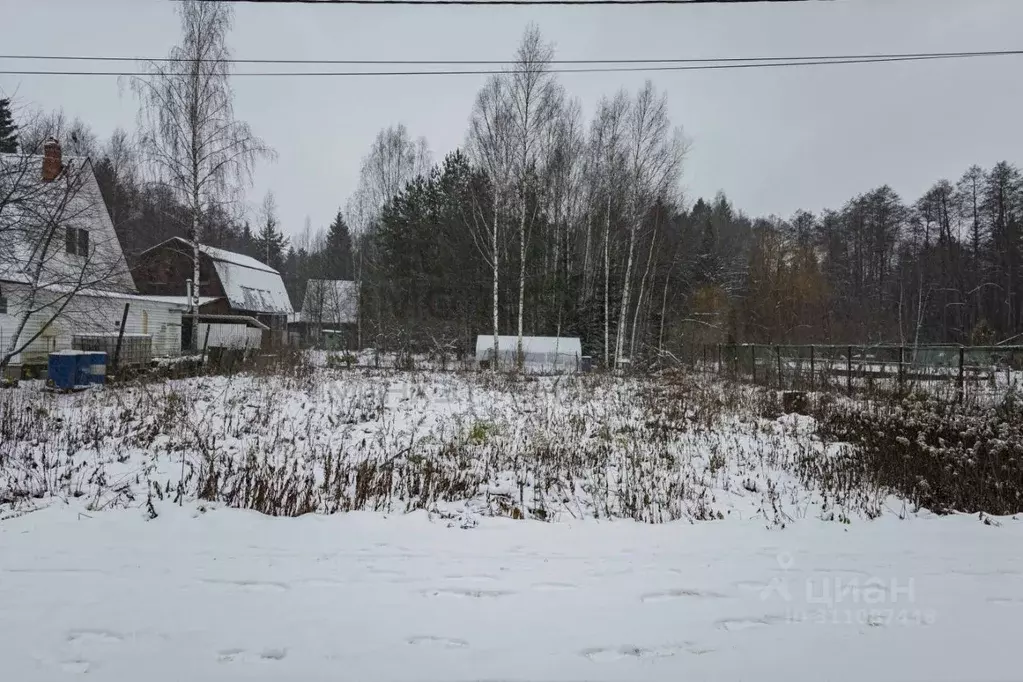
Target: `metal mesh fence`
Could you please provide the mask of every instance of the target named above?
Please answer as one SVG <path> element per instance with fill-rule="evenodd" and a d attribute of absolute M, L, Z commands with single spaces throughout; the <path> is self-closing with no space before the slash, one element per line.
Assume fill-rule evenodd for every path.
<path fill-rule="evenodd" d="M 839 390 L 851 393 L 929 394 L 960 399 L 1000 395 L 1012 390 L 1023 389 L 1023 346 L 962 346 L 940 345 L 917 346 L 871 345 L 785 345 L 738 344 L 692 347 L 681 359 L 691 366 L 732 378 L 784 390 Z"/>

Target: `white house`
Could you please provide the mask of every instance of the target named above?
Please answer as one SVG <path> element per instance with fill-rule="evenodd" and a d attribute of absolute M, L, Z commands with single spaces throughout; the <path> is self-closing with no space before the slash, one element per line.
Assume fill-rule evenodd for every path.
<path fill-rule="evenodd" d="M 149 337 L 153 356 L 180 354 L 182 303 L 139 296 L 88 158 L 63 158 L 58 141 L 47 140 L 43 155 L 0 154 L 0 363 L 7 357 L 10 365 L 45 364 L 49 352 L 72 348 L 76 336 L 115 336 L 123 331 L 127 334 Z"/>
<path fill-rule="evenodd" d="M 523 369 L 530 372 L 553 373 L 568 373 L 580 371 L 582 360 L 581 343 L 579 337 L 552 337 L 524 336 L 522 348 L 523 354 Z M 498 368 L 503 369 L 512 369 L 517 367 L 518 336 L 498 336 Z M 477 337 L 476 358 L 478 366 L 492 366 L 494 355 L 494 335 L 481 335 Z"/>

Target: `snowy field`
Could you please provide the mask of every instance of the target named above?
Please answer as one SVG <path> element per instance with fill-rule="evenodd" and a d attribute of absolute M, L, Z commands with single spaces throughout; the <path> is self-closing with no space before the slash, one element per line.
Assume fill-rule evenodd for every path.
<path fill-rule="evenodd" d="M 1014 518 L 931 514 L 885 489 L 832 476 L 831 463 L 856 454 L 845 445 L 821 442 L 811 417 L 774 417 L 763 390 L 725 386 L 707 377 L 507 377 L 473 374 L 317 367 L 283 375 L 239 375 L 128 385 L 70 395 L 47 394 L 31 383 L 0 393 L 0 657 L 4 680 L 98 679 L 103 680 L 750 680 L 1019 680 L 1012 653 L 1023 608 L 1023 525 Z"/>
<path fill-rule="evenodd" d="M 76 678 L 108 680 L 617 680 L 1019 680 L 1016 643 L 1023 610 L 1023 525 L 1010 521 L 989 527 L 970 517 L 883 519 L 850 525 L 809 521 L 773 531 L 758 521 L 738 521 L 645 525 L 627 521 L 543 523 L 489 518 L 467 531 L 418 513 L 394 516 L 366 513 L 281 519 L 245 511 L 166 508 L 151 522 L 135 509 L 81 514 L 79 507 L 53 507 L 0 523 L 0 653 L 5 679 L 26 681 Z"/>
<path fill-rule="evenodd" d="M 687 380 L 676 382 L 601 376 L 539 377 L 383 370 L 335 371 L 321 368 L 290 376 L 219 376 L 127 386 L 66 396 L 44 393 L 32 384 L 0 394 L 2 426 L 14 437 L 0 447 L 0 504 L 9 496 L 23 500 L 60 496 L 86 499 L 96 509 L 199 499 L 280 515 L 361 510 L 403 512 L 421 509 L 457 518 L 463 526 L 490 515 L 557 521 L 590 518 L 624 518 L 651 522 L 757 517 L 776 525 L 802 518 L 885 513 L 888 508 L 906 511 L 877 491 L 857 490 L 855 500 L 838 499 L 804 486 L 796 462 L 841 450 L 814 438 L 808 420 L 796 417 L 767 420 L 756 417 L 757 389 L 740 389 L 725 395 L 718 383 Z"/>

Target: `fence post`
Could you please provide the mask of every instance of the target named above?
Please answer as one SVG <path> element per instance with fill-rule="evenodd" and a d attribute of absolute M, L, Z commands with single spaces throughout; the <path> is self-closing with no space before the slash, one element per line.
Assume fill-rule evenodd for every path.
<path fill-rule="evenodd" d="M 782 366 L 780 352 L 780 347 L 776 345 L 775 347 L 776 355 L 778 378 L 778 390 L 783 390 L 782 371 Z"/>
<path fill-rule="evenodd" d="M 813 391 L 815 386 L 815 347 L 812 345 L 810 345 L 810 390 Z"/>
<path fill-rule="evenodd" d="M 752 383 L 755 384 L 756 382 L 756 354 L 755 350 L 756 348 L 756 344 L 750 344 L 751 351 Z"/>
<path fill-rule="evenodd" d="M 900 346 L 899 349 L 898 374 L 898 385 L 900 396 L 904 391 L 904 366 L 905 350 L 904 346 Z"/>
<path fill-rule="evenodd" d="M 847 393 L 851 395 L 852 391 L 852 346 L 847 346 L 847 375 L 846 379 L 847 389 Z"/>
<path fill-rule="evenodd" d="M 958 371 L 958 402 L 962 403 L 964 399 L 965 386 L 964 377 L 964 347 L 960 346 L 959 350 Z"/>
<path fill-rule="evenodd" d="M 205 367 L 205 362 L 208 345 L 209 336 L 212 324 L 208 324 L 202 349 L 200 368 Z M 246 347 L 247 345 L 247 338 L 246 340 Z"/>
<path fill-rule="evenodd" d="M 128 314 L 130 304 L 126 303 L 124 307 L 119 332 L 115 347 L 115 351 L 112 365 L 112 369 L 115 373 L 119 368 L 119 363 L 123 337 L 125 331 L 126 321 Z"/>

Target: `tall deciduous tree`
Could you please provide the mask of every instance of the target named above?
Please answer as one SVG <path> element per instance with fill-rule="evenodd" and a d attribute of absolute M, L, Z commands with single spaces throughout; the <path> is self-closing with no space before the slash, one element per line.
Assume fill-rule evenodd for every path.
<path fill-rule="evenodd" d="M 193 244 L 193 312 L 198 320 L 200 226 L 208 212 L 237 199 L 244 186 L 250 183 L 256 161 L 273 156 L 272 150 L 243 122 L 235 119 L 230 79 L 231 67 L 227 36 L 232 25 L 233 11 L 224 3 L 185 0 L 176 6 L 181 20 L 182 41 L 170 51 L 168 61 L 146 63 L 149 77 L 134 78 L 132 85 L 140 99 L 139 118 L 142 148 L 157 180 L 169 188 L 189 212 L 188 234 Z M 198 343 L 193 333 L 193 348 Z"/>
<path fill-rule="evenodd" d="M 473 208 L 473 221 L 469 224 L 478 251 L 488 263 L 492 277 L 491 297 L 493 348 L 492 369 L 497 370 L 499 359 L 499 302 L 501 253 L 500 246 L 502 211 L 511 189 L 513 173 L 513 120 L 506 80 L 500 76 L 492 76 L 477 96 L 472 111 L 467 146 L 469 157 L 475 165 L 483 171 L 487 182 L 479 187 L 481 195 L 485 189 L 489 195 L 489 201 L 478 195 Z"/>
<path fill-rule="evenodd" d="M 652 82 L 647 81 L 636 97 L 630 109 L 625 129 L 625 143 L 627 147 L 625 172 L 629 196 L 627 219 L 629 223 L 629 243 L 621 296 L 621 305 L 615 351 L 616 362 L 623 352 L 632 281 L 632 272 L 637 234 L 643 221 L 658 201 L 669 201 L 675 197 L 686 145 L 679 129 L 672 131 L 667 109 L 666 96 L 657 94 Z"/>
<path fill-rule="evenodd" d="M 531 222 L 529 203 L 530 194 L 538 195 L 543 193 L 538 172 L 542 164 L 543 142 L 560 112 L 564 97 L 563 91 L 555 79 L 550 68 L 554 53 L 553 45 L 544 41 L 537 26 L 530 23 L 520 44 L 508 83 L 508 108 L 511 120 L 512 146 L 512 166 L 516 185 L 518 209 L 519 265 L 517 330 L 516 358 L 520 366 L 523 358 L 523 343 L 527 245 Z"/>

